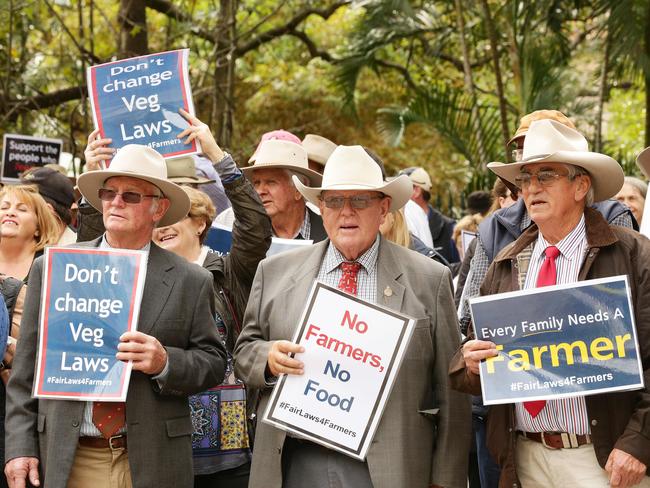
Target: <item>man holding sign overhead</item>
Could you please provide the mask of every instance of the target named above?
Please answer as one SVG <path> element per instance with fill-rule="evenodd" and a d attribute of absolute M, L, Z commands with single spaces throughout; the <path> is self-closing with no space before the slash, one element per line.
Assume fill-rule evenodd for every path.
<path fill-rule="evenodd" d="M 329 240 L 262 261 L 256 274 L 244 319 L 244 327 L 235 348 L 235 372 L 250 386 L 262 390 L 258 419 L 265 412 L 273 385 L 281 375 L 302 375 L 314 354 L 291 341 L 315 280 L 343 291 L 358 300 L 415 318 L 415 328 L 365 460 L 359 460 L 286 432 L 264 422 L 258 422 L 250 483 L 250 487 L 271 488 L 318 487 L 391 488 L 399 486 L 426 488 L 431 486 L 466 487 L 466 462 L 469 445 L 469 399 L 448 389 L 446 370 L 454 348 L 460 344 L 448 269 L 429 259 L 385 240 L 379 234 L 379 228 L 388 212 L 402 207 L 411 195 L 411 184 L 405 175 L 385 184 L 379 167 L 361 146 L 338 146 L 327 161 L 321 187 L 307 187 L 294 176 L 293 182 L 306 200 L 319 206 Z M 352 374 L 335 366 L 344 355 L 351 356 L 372 374 L 380 373 L 385 363 L 375 354 L 382 344 L 367 344 L 364 350 L 328 340 L 313 325 L 308 328 L 305 338 L 324 349 L 325 340 L 333 349 L 327 370 L 346 383 Z M 339 415 L 355 415 L 355 405 L 365 400 L 358 393 L 356 399 L 343 399 L 330 395 L 316 414 L 328 421 Z M 367 327 L 389 327 L 390 323 L 364 323 L 351 316 L 343 328 L 364 333 Z M 323 401 L 326 394 L 315 381 L 307 381 L 304 396 Z M 335 430 L 350 433 L 345 426 L 339 425 Z M 339 316 L 345 316 L 344 310 L 332 310 Z M 300 358 L 292 358 L 294 353 L 303 353 Z M 440 409 L 435 420 L 435 406 Z"/>
<path fill-rule="evenodd" d="M 92 171 L 79 177 L 78 186 L 85 199 L 102 213 L 106 232 L 102 237 L 81 245 L 89 248 L 142 250 L 148 253 L 146 276 L 136 331 L 122 333 L 115 355 L 118 360 L 134 362 L 125 403 L 71 401 L 31 398 L 40 311 L 43 260 L 37 260 L 32 268 L 22 323 L 21 336 L 8 389 L 6 430 L 7 443 L 5 472 L 11 486 L 22 487 L 27 479 L 33 484 L 64 488 L 101 487 L 119 488 L 164 486 L 189 487 L 193 484 L 191 430 L 188 396 L 221 383 L 224 373 L 225 352 L 218 336 L 211 303 L 213 278 L 210 273 L 153 244 L 150 238 L 155 227 L 173 224 L 186 217 L 190 204 L 187 194 L 177 185 L 168 181 L 164 158 L 153 149 L 140 145 L 127 145 L 113 158 L 110 170 Z M 78 328 L 74 337 L 85 339 L 88 334 Z"/>
<path fill-rule="evenodd" d="M 648 390 L 650 355 L 650 269 L 650 242 L 635 232 L 621 227 L 608 225 L 601 215 L 588 207 L 595 201 L 603 201 L 615 195 L 623 184 L 623 172 L 618 163 L 606 155 L 589 152 L 586 139 L 577 131 L 553 120 L 541 120 L 532 123 L 525 139 L 522 160 L 511 164 L 491 163 L 487 166 L 500 177 L 520 188 L 528 212 L 534 224 L 495 258 L 482 285 L 482 296 L 612 276 L 627 275 L 646 387 L 632 391 L 621 391 L 582 396 L 568 396 L 492 406 L 488 418 L 488 447 L 502 468 L 500 486 L 573 486 L 577 487 L 650 485 L 646 470 L 650 462 L 650 394 Z M 501 347 L 496 333 L 493 340 L 475 340 L 473 332 L 451 363 L 450 374 L 455 388 L 476 394 L 480 393 L 479 362 L 511 359 L 497 354 Z M 526 319 L 519 324 L 503 324 L 503 332 L 510 326 L 513 337 L 517 327 L 526 328 L 531 335 L 550 332 L 548 341 L 559 343 L 570 324 L 561 332 L 562 324 L 554 319 L 555 303 L 547 303 L 546 309 L 551 320 L 532 328 Z M 581 343 L 576 339 L 561 355 L 569 366 L 574 361 L 590 361 L 570 352 Z M 521 367 L 544 368 L 542 348 L 536 348 L 535 364 Z M 603 350 L 591 345 L 592 356 L 604 357 Z M 557 352 L 558 343 L 548 346 L 552 358 Z M 624 347 L 620 344 L 616 352 L 625 356 Z M 539 301 L 549 295 L 539 293 Z M 548 378 L 555 378 L 550 370 Z"/>

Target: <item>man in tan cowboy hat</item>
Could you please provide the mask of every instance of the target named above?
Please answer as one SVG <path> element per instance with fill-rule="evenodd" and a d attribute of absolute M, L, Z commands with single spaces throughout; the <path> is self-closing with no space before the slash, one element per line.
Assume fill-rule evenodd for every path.
<path fill-rule="evenodd" d="M 490 267 L 482 289 L 484 296 L 516 290 L 556 284 L 567 284 L 582 280 L 621 275 L 628 276 L 645 378 L 650 374 L 650 302 L 650 281 L 647 276 L 647 264 L 650 260 L 650 241 L 632 230 L 608 224 L 601 214 L 588 206 L 594 201 L 603 201 L 614 195 L 623 184 L 623 171 L 616 161 L 605 155 L 588 151 L 587 141 L 580 133 L 554 120 L 546 119 L 532 122 L 526 136 L 521 161 L 509 164 L 491 163 L 487 166 L 500 177 L 517 186 L 533 223 L 519 238 L 500 253 Z M 625 487 L 638 485 L 650 487 L 646 469 L 650 461 L 650 391 L 648 385 L 639 390 L 553 400 L 492 406 L 488 417 L 487 444 L 501 466 L 500 486 L 561 486 L 584 487 L 604 486 Z M 481 360 L 498 354 L 493 342 L 475 340 L 470 329 L 470 338 L 455 356 L 450 368 L 451 383 L 457 389 L 475 394 L 480 392 L 478 365 Z"/>
<path fill-rule="evenodd" d="M 165 160 L 154 149 L 140 145 L 126 145 L 116 154 L 109 169 L 85 173 L 78 178 L 79 190 L 87 201 L 102 213 L 106 232 L 97 240 L 77 245 L 92 248 L 144 250 L 148 252 L 147 269 L 138 322 L 138 331 L 123 333 L 116 351 L 117 360 L 134 361 L 126 402 L 118 403 L 31 399 L 37 341 L 43 262 L 38 258 L 32 267 L 21 327 L 21 334 L 7 391 L 6 437 L 7 441 L 5 474 L 11 486 L 24 487 L 27 478 L 33 485 L 57 488 L 119 488 L 163 486 L 191 487 L 193 483 L 191 440 L 192 427 L 188 406 L 188 396 L 219 384 L 224 376 L 225 351 L 218 336 L 212 303 L 213 278 L 209 272 L 153 244 L 151 238 L 154 227 L 174 224 L 186 217 L 190 206 L 189 198 L 183 189 L 168 180 Z"/>
<path fill-rule="evenodd" d="M 269 139 L 261 142 L 252 159 L 254 165 L 241 169 L 252 182 L 260 197 L 268 214 L 271 219 L 274 237 L 290 239 L 310 239 L 317 243 L 326 237 L 321 217 L 315 212 L 306 206 L 305 201 L 296 188 L 291 177 L 295 176 L 304 183 L 319 184 L 322 176 L 309 168 L 306 150 L 299 144 L 288 140 L 276 139 Z"/>
<path fill-rule="evenodd" d="M 306 151 L 308 156 L 308 164 L 310 169 L 319 173 L 322 174 L 326 163 L 333 151 L 336 149 L 337 145 L 325 137 L 313 134 L 307 134 L 302 141 L 302 145 Z"/>
<path fill-rule="evenodd" d="M 343 289 L 364 299 L 418 318 L 417 325 L 365 462 L 303 440 L 288 436 L 283 431 L 264 423 L 258 423 L 250 482 L 251 488 L 338 487 L 361 488 L 392 488 L 396 487 L 427 488 L 431 486 L 466 487 L 466 462 L 469 445 L 469 400 L 464 396 L 450 391 L 447 386 L 447 365 L 459 341 L 448 268 L 426 257 L 385 240 L 380 236 L 379 228 L 388 212 L 402 208 L 413 192 L 407 176 L 401 176 L 388 183 L 384 182 L 378 165 L 361 146 L 338 146 L 329 159 L 320 185 L 307 186 L 294 176 L 294 183 L 305 199 L 319 206 L 329 240 L 298 250 L 268 258 L 258 267 L 244 319 L 244 326 L 235 348 L 235 372 L 248 386 L 262 390 L 258 413 L 262 414 L 267 405 L 272 385 L 280 374 L 302 374 L 302 362 L 289 356 L 304 351 L 290 341 L 305 305 L 310 288 L 315 280 Z M 422 412 L 440 407 L 437 417 L 437 438 L 434 420 Z"/>

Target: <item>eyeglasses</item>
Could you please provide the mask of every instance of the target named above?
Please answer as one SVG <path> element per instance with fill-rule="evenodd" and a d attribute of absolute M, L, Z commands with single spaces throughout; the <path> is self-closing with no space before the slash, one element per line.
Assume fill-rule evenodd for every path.
<path fill-rule="evenodd" d="M 554 183 L 557 179 L 568 176 L 568 174 L 561 174 L 555 171 L 549 170 L 543 170 L 535 174 L 529 173 L 521 173 L 514 178 L 515 183 L 518 187 L 523 189 L 528 187 L 531 183 L 533 177 L 536 177 L 539 184 L 544 187 L 549 186 Z"/>
<path fill-rule="evenodd" d="M 340 209 L 344 207 L 346 201 L 349 201 L 350 205 L 353 209 L 365 209 L 369 207 L 372 200 L 378 199 L 382 199 L 386 196 L 357 195 L 359 196 L 345 197 L 338 197 L 336 196 L 321 198 L 327 208 L 336 209 Z"/>
<path fill-rule="evenodd" d="M 103 201 L 112 202 L 118 194 L 120 195 L 123 201 L 128 204 L 139 204 L 143 198 L 161 198 L 163 195 L 146 195 L 135 192 L 128 191 L 121 193 L 110 189 L 102 188 L 98 190 L 98 194 L 99 198 Z"/>

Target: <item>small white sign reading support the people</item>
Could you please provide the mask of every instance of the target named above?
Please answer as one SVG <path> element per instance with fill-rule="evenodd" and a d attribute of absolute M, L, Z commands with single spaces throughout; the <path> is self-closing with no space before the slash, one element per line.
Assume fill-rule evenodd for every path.
<path fill-rule="evenodd" d="M 361 460 L 365 459 L 413 331 L 415 322 L 412 318 L 350 295 L 317 281 L 313 287 L 293 340 L 304 347 L 305 352 L 294 356 L 304 363 L 304 375 L 282 375 L 275 386 L 263 420 L 296 436 L 307 439 Z"/>

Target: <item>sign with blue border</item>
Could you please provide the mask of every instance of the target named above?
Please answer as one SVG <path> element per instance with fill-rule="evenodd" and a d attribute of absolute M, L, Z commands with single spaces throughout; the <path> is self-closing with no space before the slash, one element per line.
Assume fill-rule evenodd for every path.
<path fill-rule="evenodd" d="M 149 146 L 167 158 L 199 153 L 201 149 L 197 141 L 186 145 L 176 136 L 190 125 L 177 111 L 182 108 L 194 116 L 194 109 L 188 72 L 188 61 L 189 49 L 182 49 L 111 62 L 87 68 L 89 93 L 95 125 L 100 131 L 101 137 L 113 139 L 110 146 L 118 149 L 128 144 L 140 144 Z"/>
<path fill-rule="evenodd" d="M 141 251 L 60 247 L 53 247 L 45 249 L 36 375 L 33 387 L 33 396 L 42 398 L 93 401 L 125 401 L 127 393 L 132 363 L 116 360 L 117 346 L 122 333 L 136 330 L 143 287 L 146 274 L 147 252 Z"/>
<path fill-rule="evenodd" d="M 481 362 L 480 371 L 483 400 L 486 405 L 589 395 L 617 391 L 644 388 L 643 373 L 627 276 L 613 277 L 480 297 L 469 300 L 475 334 L 478 339 L 495 342 L 499 355 Z"/>

